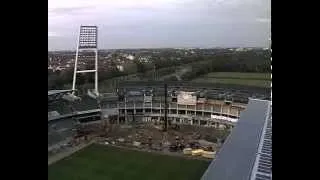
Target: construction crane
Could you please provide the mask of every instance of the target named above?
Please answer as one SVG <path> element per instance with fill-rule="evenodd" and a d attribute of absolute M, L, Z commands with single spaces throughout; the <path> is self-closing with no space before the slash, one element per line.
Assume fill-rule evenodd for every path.
<path fill-rule="evenodd" d="M 136 123 L 135 118 L 135 114 L 133 110 L 131 116 L 132 114 L 132 123 Z"/>
<path fill-rule="evenodd" d="M 167 116 L 167 112 L 168 108 L 167 103 L 167 91 L 168 93 L 167 88 L 167 84 L 165 84 L 164 87 L 165 94 L 165 98 L 164 101 L 165 99 L 164 104 L 164 126 L 163 131 L 165 131 L 166 133 L 168 124 Z"/>
<path fill-rule="evenodd" d="M 167 112 L 168 114 L 168 104 L 167 99 L 168 95 L 167 84 L 164 85 L 165 94 L 164 92 L 165 96 L 164 101 L 165 99 L 164 106 L 164 117 L 163 130 L 165 133 L 168 129 L 169 126 L 170 128 L 175 130 L 179 130 L 179 126 L 176 124 L 171 124 L 171 121 L 168 121 Z"/>

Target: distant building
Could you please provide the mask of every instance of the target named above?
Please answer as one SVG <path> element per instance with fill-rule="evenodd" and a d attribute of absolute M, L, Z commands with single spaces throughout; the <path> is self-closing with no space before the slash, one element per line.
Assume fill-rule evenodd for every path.
<path fill-rule="evenodd" d="M 124 69 L 123 65 L 118 65 L 116 66 L 119 71 L 122 72 L 124 71 Z"/>
<path fill-rule="evenodd" d="M 149 56 L 145 57 L 141 57 L 139 58 L 139 62 L 148 63 L 150 61 L 151 57 Z"/>
<path fill-rule="evenodd" d="M 132 55 L 128 55 L 126 58 L 130 60 L 134 60 L 136 58 Z"/>
<path fill-rule="evenodd" d="M 244 51 L 244 48 L 237 48 L 235 51 L 239 52 L 240 51 Z"/>

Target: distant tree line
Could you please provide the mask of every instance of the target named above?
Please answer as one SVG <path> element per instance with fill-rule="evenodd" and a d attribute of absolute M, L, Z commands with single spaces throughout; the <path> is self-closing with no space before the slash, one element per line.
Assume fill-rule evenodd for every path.
<path fill-rule="evenodd" d="M 135 60 L 133 62 L 133 66 L 128 67 L 122 72 L 118 70 L 115 64 L 113 64 L 107 69 L 99 70 L 98 76 L 99 82 L 109 79 L 136 73 L 142 77 L 152 77 L 153 68 L 156 68 L 159 77 L 166 74 L 174 73 L 178 66 L 189 64 L 193 70 L 181 76 L 182 80 L 190 80 L 211 72 L 247 72 L 270 73 L 271 69 L 270 67 L 271 63 L 270 58 L 272 54 L 268 51 L 256 51 L 252 51 L 223 53 L 219 53 L 212 55 L 192 55 L 184 57 L 180 60 L 174 59 L 166 59 L 166 57 L 152 56 L 152 62 L 146 63 Z M 63 88 L 65 84 L 72 84 L 73 74 L 73 69 L 68 69 L 68 70 L 52 72 L 51 70 L 48 70 L 48 89 L 56 89 Z M 93 82 L 94 74 L 77 74 L 77 84 L 83 84 L 89 82 Z M 176 80 L 176 77 L 170 77 L 169 80 Z"/>
<path fill-rule="evenodd" d="M 63 89 L 66 84 L 72 84 L 73 80 L 73 76 L 74 70 L 72 69 L 65 69 L 67 70 L 53 72 L 52 70 L 48 70 L 48 89 Z M 98 80 L 99 82 L 116 77 L 118 77 L 128 75 L 128 73 L 119 71 L 116 66 L 112 66 L 106 70 L 98 70 Z M 79 73 L 78 75 L 77 73 L 77 79 L 76 83 L 79 84 L 85 84 L 94 82 L 94 73 L 89 73 L 83 74 Z"/>

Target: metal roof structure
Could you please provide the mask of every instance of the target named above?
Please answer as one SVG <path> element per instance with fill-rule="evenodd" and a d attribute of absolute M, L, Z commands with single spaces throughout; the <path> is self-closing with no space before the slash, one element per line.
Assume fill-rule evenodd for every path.
<path fill-rule="evenodd" d="M 101 109 L 91 109 L 93 110 L 81 111 L 80 111 L 72 113 L 60 115 L 56 116 L 48 117 L 48 122 L 60 119 L 73 117 L 87 115 L 85 114 L 96 113 L 100 113 L 101 111 Z"/>
<path fill-rule="evenodd" d="M 66 93 L 74 91 L 72 90 L 49 90 L 48 92 L 48 96 L 59 94 L 63 94 Z"/>
<path fill-rule="evenodd" d="M 271 135 L 272 127 L 270 121 L 272 115 L 271 112 L 272 107 L 271 105 L 271 101 L 254 99 L 250 99 L 247 108 L 241 114 L 238 123 L 231 133 L 218 153 L 215 160 L 213 160 L 200 180 L 247 180 L 254 179 L 259 180 L 272 179 L 272 154 L 271 150 L 272 134 Z M 263 167 L 261 163 L 265 163 Z M 266 137 L 268 142 L 266 143 Z"/>
<path fill-rule="evenodd" d="M 73 90 L 49 90 L 48 93 L 48 103 L 52 103 L 60 99 L 65 95 L 69 93 L 73 92 Z"/>

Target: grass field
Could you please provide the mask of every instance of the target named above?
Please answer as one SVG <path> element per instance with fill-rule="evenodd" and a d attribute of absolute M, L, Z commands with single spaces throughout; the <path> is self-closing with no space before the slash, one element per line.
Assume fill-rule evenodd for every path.
<path fill-rule="evenodd" d="M 172 180 L 199 180 L 209 164 L 210 163 L 206 161 L 186 159 L 180 157 L 176 157 L 128 150 L 115 148 L 102 145 L 92 145 L 67 158 L 49 166 L 48 169 L 48 180 Z"/>
<path fill-rule="evenodd" d="M 212 83 L 230 84 L 241 85 L 245 85 L 261 87 L 270 87 L 271 81 L 271 74 L 269 73 L 249 73 L 229 72 L 214 72 L 216 73 L 211 73 L 207 74 L 204 76 L 192 80 L 193 82 Z"/>

